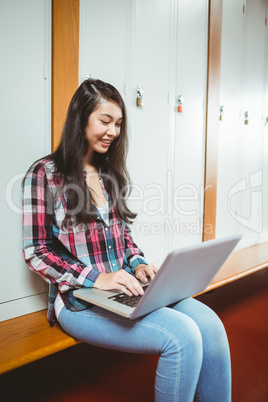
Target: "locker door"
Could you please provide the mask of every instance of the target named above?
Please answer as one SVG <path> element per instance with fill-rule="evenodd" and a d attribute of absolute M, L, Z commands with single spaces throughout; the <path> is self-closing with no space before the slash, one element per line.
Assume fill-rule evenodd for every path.
<path fill-rule="evenodd" d="M 80 0 L 80 81 L 84 79 L 87 74 L 95 78 L 99 78 L 109 82 L 119 89 L 126 102 L 128 113 L 130 141 L 128 161 L 129 170 L 134 186 L 132 196 L 129 202 L 129 207 L 140 214 L 133 227 L 133 235 L 139 246 L 146 252 L 146 257 L 154 263 L 164 257 L 164 246 L 163 225 L 165 210 L 165 187 L 169 141 L 168 106 L 168 95 L 170 54 L 169 49 L 170 27 L 170 1 L 162 0 L 135 0 L 131 1 L 117 0 L 112 2 L 108 0 L 95 1 Z M 136 88 L 140 84 L 144 91 L 144 107 L 136 107 Z"/>
<path fill-rule="evenodd" d="M 79 65 L 79 76 L 81 83 L 88 74 L 93 78 L 97 78 L 110 83 L 116 87 L 120 92 L 124 97 L 126 77 L 126 62 L 127 40 L 127 16 L 128 2 L 124 0 L 112 0 L 114 1 L 100 0 L 96 1 L 92 0 L 80 0 L 80 35 L 79 52 L 80 56 Z"/>
<path fill-rule="evenodd" d="M 239 0 L 235 2 L 231 0 L 224 0 L 223 5 L 222 36 L 221 51 L 221 73 L 220 96 L 220 107 L 223 107 L 223 114 L 219 126 L 218 170 L 217 185 L 217 204 L 216 227 L 216 237 L 221 237 L 239 232 L 239 225 L 235 218 L 238 211 L 238 201 L 236 191 L 236 186 L 238 182 L 239 165 L 241 162 L 239 158 L 240 137 L 242 128 L 241 123 L 242 65 L 243 67 L 243 55 L 245 19 L 243 11 L 244 0 Z"/>
<path fill-rule="evenodd" d="M 166 254 L 166 245 L 167 237 L 164 233 L 167 212 L 168 194 L 171 190 L 167 188 L 169 170 L 168 172 L 170 149 L 170 133 L 169 112 L 170 106 L 168 97 L 170 81 L 170 66 L 171 8 L 170 1 L 164 0 L 138 0 L 133 3 L 133 22 L 134 30 L 133 35 L 131 64 L 132 68 L 132 89 L 130 95 L 132 99 L 130 151 L 129 152 L 129 167 L 134 186 L 130 203 L 130 207 L 139 213 L 133 228 L 133 233 L 137 242 L 144 251 L 148 260 L 153 263 L 163 260 Z M 142 86 L 144 107 L 136 107 L 136 86 Z"/>
<path fill-rule="evenodd" d="M 241 191 L 240 223 L 240 231 L 245 234 L 243 239 L 246 245 L 251 245 L 257 243 L 262 229 L 262 221 L 263 207 L 262 202 L 263 166 L 262 154 L 263 126 L 263 113 L 265 68 L 265 31 L 266 3 L 262 0 L 247 0 L 246 7 L 245 55 L 244 74 L 244 93 L 242 105 L 242 109 L 243 125 L 241 143 L 241 160 L 240 179 L 246 179 L 247 187 L 243 195 Z M 248 124 L 246 124 L 246 114 L 248 111 Z"/>
<path fill-rule="evenodd" d="M 174 112 L 175 120 L 174 143 L 174 164 L 173 214 L 170 220 L 170 231 L 173 238 L 172 248 L 199 242 L 202 238 L 203 196 L 204 170 L 205 139 L 204 135 L 205 131 L 206 80 L 207 68 L 207 38 L 208 4 L 206 0 L 199 1 L 180 0 L 178 4 L 176 74 L 175 79 L 176 84 L 175 103 Z M 178 95 L 184 95 L 183 112 L 178 112 L 176 108 Z"/>
<path fill-rule="evenodd" d="M 264 86 L 265 100 L 263 108 L 263 152 L 262 156 L 263 164 L 263 229 L 261 233 L 260 242 L 268 241 L 268 207 L 267 209 L 268 201 L 268 28 L 267 24 L 268 14 L 268 2 L 266 2 L 266 29 L 265 62 L 265 75 Z"/>
<path fill-rule="evenodd" d="M 222 69 L 221 74 L 221 105 L 224 105 L 224 115 L 220 125 L 217 210 L 217 236 L 238 232 L 244 235 L 239 247 L 246 247 L 258 243 L 262 229 L 263 211 L 263 194 L 262 189 L 264 172 L 263 167 L 263 111 L 265 91 L 265 59 L 267 55 L 265 44 L 265 29 L 266 2 L 250 0 L 241 2 L 224 1 L 223 7 Z"/>
<path fill-rule="evenodd" d="M 49 0 L 10 0 L 0 2 L 0 44 L 1 62 L 0 87 L 1 117 L 0 121 L 1 129 L 1 206 L 1 228 L 2 236 L 0 300 L 0 320 L 4 320 L 46 308 L 47 304 L 47 289 L 43 280 L 29 270 L 22 257 L 21 198 L 21 181 L 28 168 L 34 161 L 50 152 L 50 93 L 51 79 L 50 75 L 51 5 Z"/>

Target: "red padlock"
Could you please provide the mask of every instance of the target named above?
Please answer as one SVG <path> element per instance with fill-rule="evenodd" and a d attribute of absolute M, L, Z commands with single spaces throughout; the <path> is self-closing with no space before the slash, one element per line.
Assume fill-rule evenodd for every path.
<path fill-rule="evenodd" d="M 184 99 L 182 95 L 179 95 L 177 99 L 178 104 L 177 109 L 178 112 L 181 113 L 183 112 L 183 105 L 182 107 Z"/>

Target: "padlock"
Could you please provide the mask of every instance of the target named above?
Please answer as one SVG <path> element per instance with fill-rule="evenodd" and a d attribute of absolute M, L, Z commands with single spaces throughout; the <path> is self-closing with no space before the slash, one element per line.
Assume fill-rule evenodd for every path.
<path fill-rule="evenodd" d="M 223 120 L 224 108 L 224 106 L 222 106 L 220 107 L 220 111 L 219 120 L 222 121 Z"/>
<path fill-rule="evenodd" d="M 244 124 L 247 125 L 249 124 L 249 114 L 247 110 L 244 115 Z"/>
<path fill-rule="evenodd" d="M 140 86 L 137 86 L 136 91 L 137 96 L 136 97 L 136 106 L 138 107 L 142 107 L 144 106 L 143 101 L 143 94 L 144 92 L 142 86 L 138 85 Z"/>
<path fill-rule="evenodd" d="M 139 107 L 143 107 L 144 106 L 143 102 L 143 98 L 139 96 L 136 98 L 136 106 Z"/>
<path fill-rule="evenodd" d="M 182 95 L 179 95 L 177 99 L 178 104 L 177 109 L 178 112 L 181 113 L 183 112 L 183 103 L 184 99 Z"/>

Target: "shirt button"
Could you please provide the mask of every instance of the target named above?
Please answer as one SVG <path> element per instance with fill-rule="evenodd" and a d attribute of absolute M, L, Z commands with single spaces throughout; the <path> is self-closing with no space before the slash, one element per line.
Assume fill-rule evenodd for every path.
<path fill-rule="evenodd" d="M 112 263 L 113 267 L 115 266 L 114 262 L 113 265 Z"/>
<path fill-rule="evenodd" d="M 108 228 L 105 228 L 105 231 L 108 231 Z"/>
<path fill-rule="evenodd" d="M 109 245 L 108 248 L 111 249 L 111 245 Z"/>

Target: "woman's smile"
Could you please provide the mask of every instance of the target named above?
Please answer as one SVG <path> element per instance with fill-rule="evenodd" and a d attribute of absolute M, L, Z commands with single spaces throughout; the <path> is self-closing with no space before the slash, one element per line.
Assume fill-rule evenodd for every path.
<path fill-rule="evenodd" d="M 109 147 L 112 142 L 112 140 L 100 139 L 100 140 L 103 144 L 103 145 L 108 147 L 108 145 Z"/>

